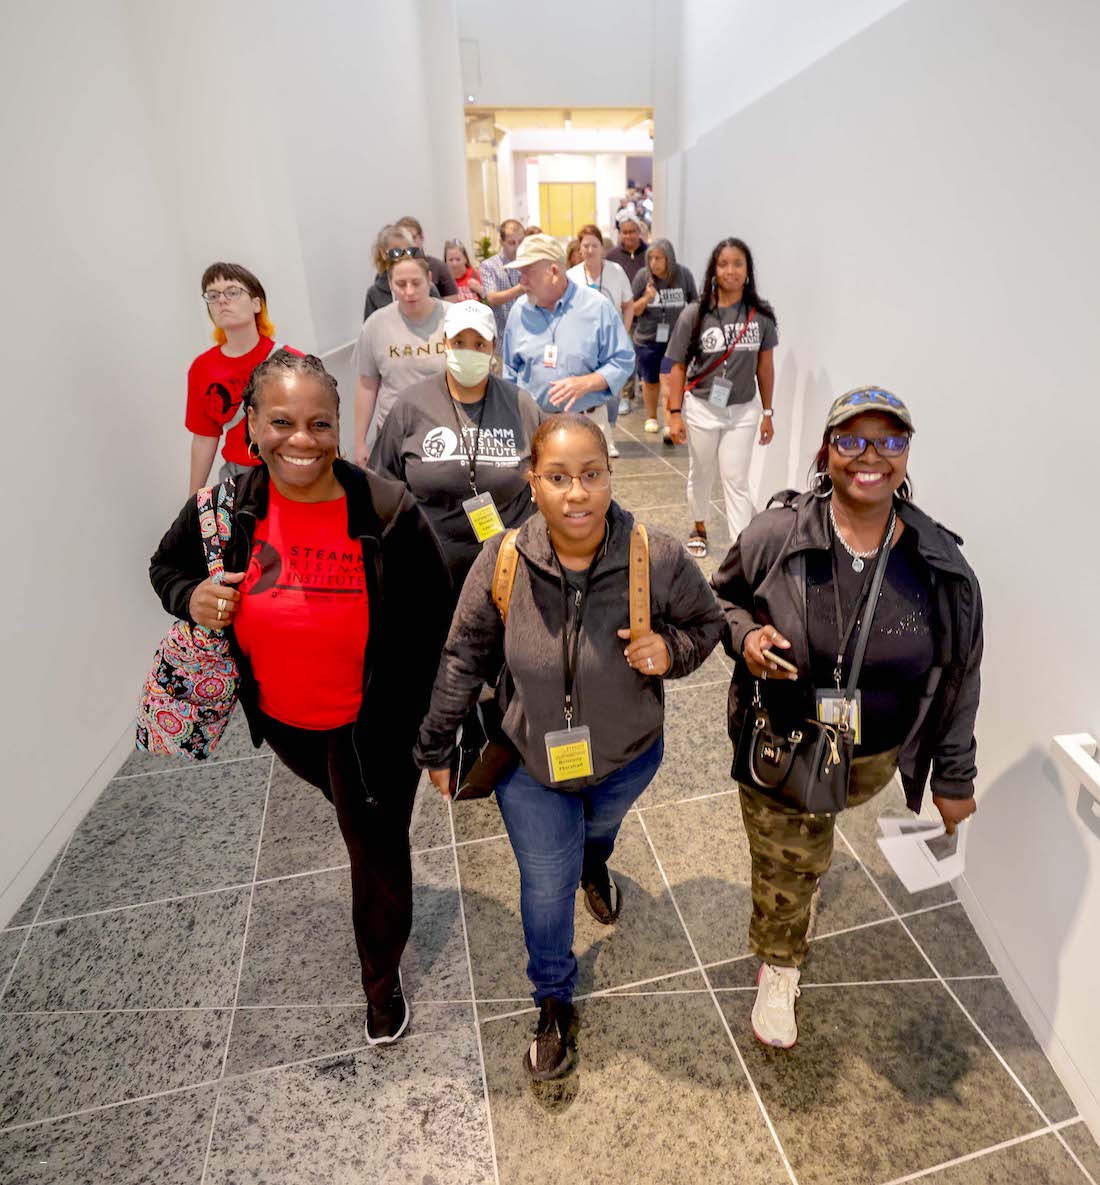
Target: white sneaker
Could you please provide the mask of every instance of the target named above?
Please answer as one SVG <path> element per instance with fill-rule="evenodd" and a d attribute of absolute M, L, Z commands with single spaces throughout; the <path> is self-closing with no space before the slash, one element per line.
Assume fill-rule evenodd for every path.
<path fill-rule="evenodd" d="M 655 434 L 660 431 L 660 426 L 657 420 L 652 418 L 645 421 L 643 428 L 645 433 Z"/>
<path fill-rule="evenodd" d="M 615 459 L 620 457 L 620 453 L 611 437 L 607 437 L 608 453 L 609 457 Z"/>
<path fill-rule="evenodd" d="M 790 1048 L 796 1043 L 798 1034 L 795 1016 L 795 1001 L 800 995 L 800 971 L 796 968 L 778 967 L 763 962 L 758 977 L 758 993 L 752 1012 L 752 1023 L 755 1035 L 762 1043 L 779 1048 Z"/>

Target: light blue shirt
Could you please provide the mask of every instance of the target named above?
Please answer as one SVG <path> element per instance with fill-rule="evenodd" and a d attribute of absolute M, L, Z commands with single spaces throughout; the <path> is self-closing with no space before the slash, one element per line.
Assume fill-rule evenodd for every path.
<path fill-rule="evenodd" d="M 619 311 L 597 290 L 579 286 L 569 279 L 566 290 L 552 310 L 533 305 L 526 296 L 520 298 L 509 313 L 501 349 L 505 377 L 527 390 L 545 411 L 559 412 L 548 400 L 549 385 L 564 378 L 597 373 L 603 377 L 608 388 L 582 396 L 570 410 L 574 412 L 587 411 L 604 402 L 615 400 L 635 367 L 635 352 Z M 552 367 L 543 364 L 547 345 L 557 346 L 557 364 Z"/>

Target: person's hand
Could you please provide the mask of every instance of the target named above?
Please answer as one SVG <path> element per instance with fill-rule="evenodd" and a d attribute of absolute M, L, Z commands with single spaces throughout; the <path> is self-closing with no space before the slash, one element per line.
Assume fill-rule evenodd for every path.
<path fill-rule="evenodd" d="M 762 417 L 760 432 L 760 436 L 759 440 L 761 445 L 768 445 L 774 437 L 774 424 L 773 417 L 769 416 Z"/>
<path fill-rule="evenodd" d="M 455 785 L 455 775 L 450 768 L 429 770 L 429 778 L 445 799 L 451 799 Z"/>
<path fill-rule="evenodd" d="M 947 835 L 954 835 L 957 825 L 976 812 L 975 798 L 956 799 L 941 797 L 933 794 L 933 802 L 942 817 Z"/>
<path fill-rule="evenodd" d="M 657 291 L 653 283 L 649 282 L 645 288 L 644 295 L 648 305 L 655 301 L 657 298 Z"/>
<path fill-rule="evenodd" d="M 355 464 L 364 469 L 368 467 L 371 450 L 366 447 L 365 442 L 356 445 L 355 454 Z"/>
<path fill-rule="evenodd" d="M 751 631 L 746 637 L 743 648 L 743 656 L 750 671 L 756 678 L 767 678 L 776 672 L 780 678 L 797 680 L 798 674 L 785 671 L 763 655 L 763 650 L 774 650 L 781 651 L 790 648 L 791 643 L 786 639 L 771 624 Z"/>
<path fill-rule="evenodd" d="M 687 440 L 687 429 L 681 412 L 668 412 L 668 423 L 673 440 L 680 445 L 686 444 Z"/>
<path fill-rule="evenodd" d="M 216 584 L 210 579 L 204 580 L 192 593 L 189 602 L 188 610 L 192 620 L 198 624 L 211 629 L 223 629 L 232 623 L 233 616 L 239 605 L 241 594 L 237 589 L 228 586 L 238 584 L 245 576 L 244 572 L 224 572 L 224 583 Z"/>
<path fill-rule="evenodd" d="M 553 382 L 548 389 L 548 399 L 553 406 L 558 407 L 567 412 L 581 398 L 592 391 L 591 376 L 573 376 Z"/>
<path fill-rule="evenodd" d="M 667 673 L 671 665 L 671 656 L 664 640 L 660 635 L 651 632 L 630 643 L 624 652 L 628 664 L 642 675 L 660 677 Z M 616 636 L 625 640 L 630 638 L 630 629 L 619 629 Z"/>
<path fill-rule="evenodd" d="M 484 295 L 484 290 L 480 282 L 475 278 L 471 278 L 466 286 L 480 298 Z"/>

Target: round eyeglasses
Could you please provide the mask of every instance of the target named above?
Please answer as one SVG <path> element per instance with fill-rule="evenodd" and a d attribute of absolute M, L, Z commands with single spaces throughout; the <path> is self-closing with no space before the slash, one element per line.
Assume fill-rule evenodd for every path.
<path fill-rule="evenodd" d="M 570 490 L 574 481 L 579 481 L 583 489 L 588 492 L 596 492 L 604 490 L 610 486 L 611 474 L 609 470 L 603 469 L 592 469 L 577 475 L 573 475 L 563 472 L 555 472 L 543 474 L 533 474 L 538 480 L 558 492 Z"/>
<path fill-rule="evenodd" d="M 243 296 L 250 295 L 247 289 L 234 285 L 221 290 L 208 290 L 202 294 L 202 298 L 209 306 L 217 303 L 223 299 L 230 301 L 234 301 Z"/>

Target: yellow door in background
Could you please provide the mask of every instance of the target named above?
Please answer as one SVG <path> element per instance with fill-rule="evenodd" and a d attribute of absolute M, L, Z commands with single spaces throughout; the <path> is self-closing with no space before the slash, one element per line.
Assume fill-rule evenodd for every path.
<path fill-rule="evenodd" d="M 580 227 L 596 221 L 596 182 L 539 182 L 539 212 L 540 224 L 544 232 L 553 236 L 567 239 L 572 238 Z"/>

